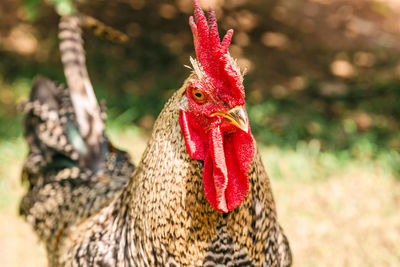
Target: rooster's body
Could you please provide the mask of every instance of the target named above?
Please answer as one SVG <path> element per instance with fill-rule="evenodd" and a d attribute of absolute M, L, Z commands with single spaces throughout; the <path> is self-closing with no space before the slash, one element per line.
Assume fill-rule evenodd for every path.
<path fill-rule="evenodd" d="M 223 214 L 215 210 L 207 201 L 203 192 L 202 172 L 203 166 L 202 162 L 190 158 L 186 151 L 185 143 L 178 121 L 181 100 L 185 86 L 169 100 L 155 124 L 152 136 L 135 173 L 120 196 L 95 216 L 76 229 L 64 243 L 62 263 L 67 265 L 72 262 L 78 266 L 162 266 L 211 266 L 218 264 L 229 266 L 257 266 L 265 262 L 267 266 L 289 266 L 290 256 L 287 241 L 278 223 L 269 182 L 258 152 L 251 167 L 249 177 L 251 182 L 249 193 L 243 203 L 233 211 L 227 214 Z"/>
<path fill-rule="evenodd" d="M 141 161 L 128 182 L 126 178 L 133 166 L 124 162 L 126 172 L 117 175 L 111 171 L 121 166 L 108 167 L 108 155 L 115 153 L 125 156 L 122 151 L 113 152 L 109 149 L 94 166 L 94 175 L 82 175 L 75 179 L 51 179 L 52 183 L 32 187 L 26 198 L 31 199 L 24 213 L 37 229 L 41 219 L 53 231 L 46 235 L 39 235 L 53 247 L 49 247 L 51 266 L 291 266 L 291 254 L 287 240 L 278 222 L 272 191 L 257 148 L 251 134 L 244 105 L 244 91 L 241 72 L 227 52 L 232 32 L 228 33 L 220 44 L 216 24 L 215 14 L 210 10 L 208 23 L 195 0 L 195 19 L 190 18 L 195 41 L 197 60 L 192 59 L 193 72 L 181 88 L 168 101 L 155 123 L 152 134 Z M 57 219 L 58 228 L 52 225 L 53 221 L 37 215 L 43 213 L 42 202 L 46 202 L 44 213 L 58 218 L 70 213 L 56 203 L 74 203 L 71 215 L 73 222 Z M 79 193 L 78 201 L 70 201 L 75 192 Z M 83 186 L 72 184 L 83 179 Z M 87 161 L 76 159 L 78 163 L 85 165 Z M 53 195 L 62 202 L 51 201 Z M 98 204 L 90 207 L 90 201 Z M 79 173 L 86 168 L 79 167 Z"/>

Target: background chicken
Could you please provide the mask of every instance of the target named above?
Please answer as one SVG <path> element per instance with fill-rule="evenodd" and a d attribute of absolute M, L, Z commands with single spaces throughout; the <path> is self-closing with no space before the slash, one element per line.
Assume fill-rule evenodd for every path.
<path fill-rule="evenodd" d="M 49 265 L 52 266 L 58 250 L 59 241 L 63 239 L 71 227 L 100 210 L 115 194 L 121 190 L 134 170 L 134 166 L 130 162 L 128 154 L 114 147 L 104 134 L 105 111 L 98 106 L 86 69 L 82 42 L 80 25 L 91 27 L 96 26 L 96 31 L 103 30 L 111 36 L 123 36 L 91 18 L 83 15 L 64 17 L 60 25 L 60 45 L 63 58 L 64 68 L 69 88 L 56 84 L 42 77 L 37 77 L 33 85 L 29 101 L 23 107 L 25 114 L 25 137 L 29 147 L 29 154 L 25 162 L 23 169 L 22 179 L 29 184 L 29 190 L 22 200 L 20 206 L 20 212 L 33 227 L 40 239 L 45 243 L 49 260 Z"/>
<path fill-rule="evenodd" d="M 136 170 L 125 186 L 125 182 L 133 167 L 124 153 L 104 145 L 109 143 L 103 133 L 104 125 L 100 115 L 100 108 L 96 105 L 88 109 L 95 99 L 84 66 L 84 59 L 75 16 L 68 23 L 62 22 L 60 28 L 62 58 L 71 94 L 64 99 L 59 97 L 63 91 L 45 80 L 36 81 L 32 94 L 32 103 L 42 104 L 41 109 L 56 110 L 55 115 L 40 117 L 41 114 L 28 113 L 27 126 L 31 125 L 33 135 L 32 139 L 38 139 L 41 130 L 52 129 L 53 123 L 52 116 L 61 115 L 56 121 L 61 129 L 55 132 L 66 135 L 64 143 L 56 139 L 57 153 L 38 172 L 39 178 L 28 178 L 32 185 L 30 191 L 22 202 L 21 209 L 46 243 L 48 248 L 50 265 L 76 265 L 83 266 L 102 265 L 167 266 L 176 265 L 189 266 L 198 265 L 211 266 L 219 264 L 228 266 L 241 265 L 291 266 L 291 254 L 287 240 L 278 222 L 269 181 L 252 136 L 245 107 L 243 77 L 239 68 L 227 51 L 234 31 L 228 31 L 220 43 L 215 14 L 210 8 L 208 20 L 195 0 L 195 16 L 190 18 L 197 59 L 191 59 L 193 71 L 182 87 L 171 97 L 156 121 L 151 139 Z M 58 167 L 52 165 L 60 154 L 75 163 L 77 174 L 64 176 L 65 164 Z M 64 104 L 72 100 L 75 116 L 70 112 L 62 112 L 55 103 Z M 30 123 L 31 118 L 41 118 L 42 123 Z M 83 106 L 76 98 L 79 94 L 84 96 Z M 42 135 L 45 140 L 36 142 L 46 146 L 47 135 Z M 81 83 L 74 87 L 75 76 Z M 31 150 L 34 154 L 37 149 L 31 144 Z M 59 143 L 68 146 L 59 148 Z M 73 131 L 76 139 L 70 137 Z"/>

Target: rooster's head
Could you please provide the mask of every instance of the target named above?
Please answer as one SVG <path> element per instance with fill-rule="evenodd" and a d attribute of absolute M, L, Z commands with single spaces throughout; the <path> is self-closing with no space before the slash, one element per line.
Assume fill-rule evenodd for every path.
<path fill-rule="evenodd" d="M 243 83 L 243 77 L 237 64 L 230 56 L 228 50 L 233 33 L 230 29 L 221 42 L 219 36 L 215 12 L 210 8 L 207 20 L 197 0 L 194 0 L 195 9 L 194 18 L 190 17 L 189 23 L 192 29 L 197 60 L 191 59 L 193 70 L 192 78 L 185 92 L 185 104 L 180 113 L 179 121 L 185 140 L 188 153 L 193 159 L 204 161 L 203 180 L 205 196 L 211 205 L 220 212 L 227 212 L 236 208 L 245 198 L 249 189 L 248 172 L 254 156 L 254 142 L 250 130 L 248 118 L 245 106 L 245 93 Z"/>

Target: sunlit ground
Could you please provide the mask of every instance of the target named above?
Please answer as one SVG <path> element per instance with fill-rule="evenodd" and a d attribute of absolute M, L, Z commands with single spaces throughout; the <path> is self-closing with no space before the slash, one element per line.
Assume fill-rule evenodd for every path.
<path fill-rule="evenodd" d="M 398 210 L 400 203 L 400 185 L 387 169 L 377 161 L 366 161 L 358 160 L 342 162 L 327 154 L 320 153 L 313 148 L 302 147 L 294 151 L 284 151 L 273 148 L 262 148 L 264 162 L 272 177 L 272 183 L 281 222 L 290 241 L 294 256 L 294 266 L 400 266 L 400 217 Z M 20 187 L 19 177 L 21 166 L 26 150 L 22 138 L 7 142 L 2 142 L 0 146 L 0 252 L 1 266 L 11 267 L 20 266 L 46 266 L 45 252 L 28 225 L 17 214 L 18 201 L 24 190 Z M 145 138 L 138 137 L 137 133 L 130 131 L 111 131 L 112 138 L 129 150 L 137 163 L 145 146 Z"/>

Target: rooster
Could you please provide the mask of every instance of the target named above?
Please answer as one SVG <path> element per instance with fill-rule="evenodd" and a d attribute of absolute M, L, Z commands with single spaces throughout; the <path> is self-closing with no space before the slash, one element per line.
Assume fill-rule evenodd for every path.
<path fill-rule="evenodd" d="M 183 84 L 168 101 L 155 122 L 150 140 L 139 164 L 127 182 L 121 186 L 108 198 L 87 215 L 74 218 L 73 226 L 64 227 L 62 233 L 55 233 L 56 249 L 52 251 L 51 266 L 58 266 L 290 266 L 292 260 L 288 241 L 278 222 L 275 205 L 268 177 L 252 135 L 245 106 L 245 93 L 242 74 L 235 60 L 230 56 L 228 50 L 233 33 L 230 29 L 220 42 L 215 12 L 210 8 L 207 19 L 197 0 L 194 0 L 194 16 L 188 20 L 193 33 L 196 59 L 191 58 L 192 72 Z M 104 192 L 94 187 L 82 187 L 79 203 L 88 211 L 85 197 L 89 194 L 102 198 Z M 78 190 L 56 179 L 51 185 L 55 188 L 55 195 L 62 195 L 65 188 L 73 193 Z M 47 214 L 63 216 L 63 210 L 49 200 Z M 91 166 L 97 170 L 104 168 L 104 158 Z M 110 184 L 115 178 L 112 173 L 106 176 Z M 29 217 L 36 218 L 35 211 L 28 210 Z M 94 175 L 100 184 L 104 178 Z M 47 224 L 52 224 L 51 220 L 42 219 Z M 83 166 L 88 163 L 83 159 Z"/>

